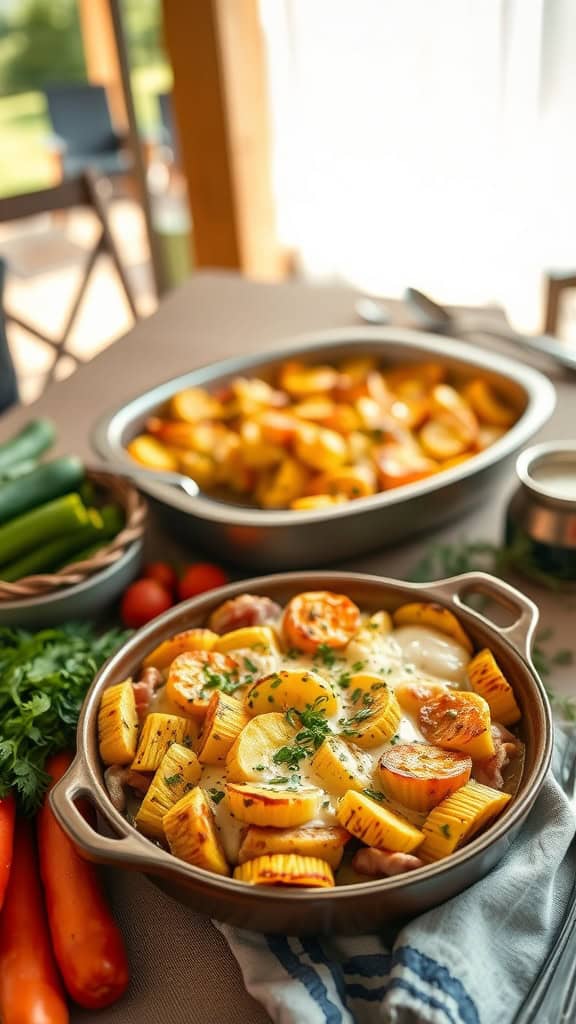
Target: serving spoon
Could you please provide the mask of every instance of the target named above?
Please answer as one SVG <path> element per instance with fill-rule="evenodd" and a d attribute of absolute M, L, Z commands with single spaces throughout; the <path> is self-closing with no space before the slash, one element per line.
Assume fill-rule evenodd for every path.
<path fill-rule="evenodd" d="M 192 498 L 199 495 L 200 489 L 195 480 L 183 474 L 173 471 L 153 470 L 142 467 L 124 467 L 120 468 L 112 464 L 97 467 L 99 471 L 112 474 L 126 478 L 136 484 L 158 483 L 179 488 Z"/>
<path fill-rule="evenodd" d="M 566 368 L 576 372 L 576 352 L 572 353 L 557 339 L 549 335 L 523 335 L 487 324 L 478 323 L 473 327 L 463 327 L 452 313 L 444 307 L 416 289 L 410 287 L 405 290 L 404 300 L 418 326 L 422 329 L 437 333 L 461 337 L 466 335 L 479 333 L 509 342 L 525 350 L 529 349 L 547 355 Z M 390 322 L 387 310 L 376 299 L 360 300 L 356 303 L 356 312 L 364 321 L 378 325 Z"/>

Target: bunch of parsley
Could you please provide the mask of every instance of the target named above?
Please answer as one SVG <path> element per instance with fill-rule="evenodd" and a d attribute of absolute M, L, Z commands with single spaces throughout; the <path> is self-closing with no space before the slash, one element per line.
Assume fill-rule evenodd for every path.
<path fill-rule="evenodd" d="M 97 670 L 126 638 L 126 633 L 114 629 L 97 637 L 89 625 L 74 624 L 33 634 L 20 629 L 0 628 L 0 798 L 10 791 L 16 792 L 21 810 L 30 814 L 39 806 L 49 780 L 44 769 L 47 757 L 64 749 L 74 747 L 76 727 L 82 702 Z"/>

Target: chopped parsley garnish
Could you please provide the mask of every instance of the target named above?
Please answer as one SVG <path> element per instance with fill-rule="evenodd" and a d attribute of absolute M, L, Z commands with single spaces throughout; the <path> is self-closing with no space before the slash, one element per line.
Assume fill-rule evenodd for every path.
<path fill-rule="evenodd" d="M 386 798 L 383 793 L 369 788 L 363 790 L 364 794 L 374 800 L 381 803 L 386 801 Z"/>
<path fill-rule="evenodd" d="M 440 827 L 439 831 L 442 833 L 445 838 L 449 839 L 451 836 L 450 825 L 447 823 L 443 823 Z"/>
<path fill-rule="evenodd" d="M 352 703 L 356 703 L 364 691 L 360 688 L 356 688 L 353 692 L 351 696 Z"/>
<path fill-rule="evenodd" d="M 254 766 L 254 769 L 252 769 L 259 772 L 264 771 L 265 771 L 265 765 L 261 764 Z"/>
<path fill-rule="evenodd" d="M 358 734 L 355 727 L 370 717 L 373 713 L 372 707 L 363 707 L 353 715 L 348 718 L 339 718 L 338 723 L 341 727 L 341 735 L 352 737 Z"/>
<path fill-rule="evenodd" d="M 225 796 L 225 792 L 221 790 L 214 788 L 210 788 L 208 792 L 212 800 L 217 806 Z"/>
<path fill-rule="evenodd" d="M 352 672 L 357 673 L 361 672 L 364 668 L 365 666 L 365 662 L 363 661 L 356 661 L 352 666 Z"/>
<path fill-rule="evenodd" d="M 271 779 L 266 782 L 265 785 L 270 786 L 284 786 L 287 790 L 296 791 L 301 787 L 301 778 L 299 774 L 296 773 L 289 776 L 279 776 Z"/>
<path fill-rule="evenodd" d="M 249 657 L 244 657 L 243 660 L 245 668 L 252 674 L 256 674 L 258 671 L 258 667 Z"/>
<path fill-rule="evenodd" d="M 207 664 L 203 668 L 204 683 L 203 684 L 203 690 L 212 690 L 217 689 L 228 694 L 232 693 L 241 686 L 245 685 L 244 681 L 239 680 L 237 671 L 217 673 L 213 671 Z"/>
<path fill-rule="evenodd" d="M 336 654 L 333 648 L 327 644 L 323 643 L 318 646 L 316 653 L 313 655 L 313 662 L 321 662 L 326 668 L 332 668 L 338 659 Z"/>
<path fill-rule="evenodd" d="M 343 689 L 349 688 L 351 681 L 351 674 L 349 671 L 345 671 L 338 677 L 336 681 L 338 686 L 339 686 Z"/>
<path fill-rule="evenodd" d="M 183 776 L 179 773 L 169 776 L 165 776 L 164 779 L 165 784 L 171 787 L 174 786 L 183 781 Z"/>
<path fill-rule="evenodd" d="M 326 737 L 331 732 L 325 711 L 321 709 L 321 705 L 326 701 L 326 697 L 318 697 L 312 705 L 308 705 L 302 712 L 292 708 L 286 712 L 286 719 L 293 727 L 297 727 L 298 719 L 301 727 L 294 738 L 294 742 L 279 749 L 272 757 L 275 764 L 286 764 L 288 768 L 294 771 L 298 769 L 301 761 L 306 757 L 311 756 L 320 746 Z"/>

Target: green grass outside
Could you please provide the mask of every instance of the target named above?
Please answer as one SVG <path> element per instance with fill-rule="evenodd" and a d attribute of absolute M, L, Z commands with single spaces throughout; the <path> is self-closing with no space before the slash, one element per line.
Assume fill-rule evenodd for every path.
<path fill-rule="evenodd" d="M 53 166 L 45 148 L 45 141 L 50 132 L 50 125 L 46 114 L 43 95 L 38 92 L 30 92 L 6 97 L 0 97 L 0 197 L 23 193 L 45 187 L 53 183 Z M 166 66 L 158 65 L 133 71 L 132 83 L 138 120 L 141 132 L 145 133 L 157 127 L 158 117 L 156 95 L 170 88 L 170 69 Z"/>

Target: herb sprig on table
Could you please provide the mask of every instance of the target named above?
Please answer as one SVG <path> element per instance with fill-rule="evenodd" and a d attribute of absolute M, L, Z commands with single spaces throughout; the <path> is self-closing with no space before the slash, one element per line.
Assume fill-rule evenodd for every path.
<path fill-rule="evenodd" d="M 25 814 L 33 812 L 39 805 L 49 780 L 44 768 L 47 758 L 60 751 L 74 746 L 76 727 L 82 702 L 98 669 L 126 638 L 127 633 L 115 629 L 97 637 L 88 625 L 76 624 L 47 630 L 34 634 L 18 629 L 0 628 L 0 798 L 13 789 Z"/>
<path fill-rule="evenodd" d="M 556 592 L 562 583 L 554 576 L 545 572 L 532 562 L 528 541 L 520 536 L 513 544 L 499 546 L 483 541 L 432 544 L 422 559 L 415 565 L 409 577 L 413 582 L 425 582 L 472 571 L 485 571 L 500 577 L 511 571 L 518 571 L 534 582 Z"/>

